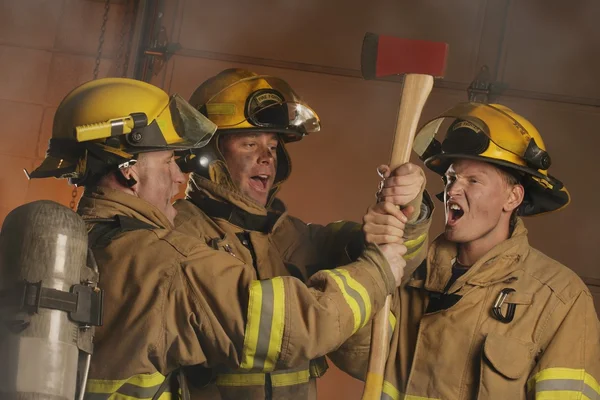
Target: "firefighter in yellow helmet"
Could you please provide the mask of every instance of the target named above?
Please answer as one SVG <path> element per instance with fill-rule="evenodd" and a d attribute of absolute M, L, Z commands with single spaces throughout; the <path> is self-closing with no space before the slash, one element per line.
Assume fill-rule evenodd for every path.
<path fill-rule="evenodd" d="M 401 245 L 367 247 L 350 265 L 315 274 L 305 283 L 291 277 L 280 277 L 260 281 L 240 256 L 229 237 L 216 237 L 211 241 L 174 230 L 173 222 L 176 212 L 170 201 L 185 178 L 176 161 L 181 152 L 202 148 L 210 143 L 217 126 L 177 95 L 170 96 L 162 90 L 144 82 L 122 78 L 105 78 L 85 83 L 68 94 L 58 107 L 47 156 L 42 165 L 30 174 L 31 178 L 51 177 L 66 178 L 86 188 L 77 209 L 88 227 L 89 243 L 99 268 L 99 285 L 104 291 L 103 325 L 96 330 L 95 347 L 86 388 L 86 399 L 128 398 L 143 399 L 187 398 L 188 390 L 182 367 L 195 366 L 192 370 L 218 367 L 259 371 L 301 366 L 271 378 L 274 387 L 307 380 L 309 371 L 301 367 L 304 360 L 320 357 L 338 346 L 369 319 L 399 283 L 403 265 Z M 236 387 L 240 383 L 239 377 L 214 374 L 201 378 Z M 347 297 L 351 287 L 354 298 L 355 312 L 350 311 Z M 321 364 L 313 364 L 310 374 L 322 373 Z M 271 335 L 262 335 L 264 326 L 271 327 Z M 260 374 L 243 377 L 254 382 Z M 305 341 L 305 336 L 318 337 L 318 341 Z"/>
<path fill-rule="evenodd" d="M 445 232 L 436 238 L 429 247 L 427 257 L 395 295 L 393 309 L 400 314 L 394 332 L 385 375 L 382 399 L 545 399 L 600 398 L 600 326 L 590 291 L 574 272 L 529 245 L 525 225 L 519 216 L 537 215 L 563 209 L 569 202 L 569 194 L 562 183 L 548 173 L 551 160 L 541 136 L 531 123 L 505 106 L 494 104 L 461 103 L 424 125 L 415 138 L 414 149 L 429 169 L 443 176 L 445 187 L 442 197 L 445 208 Z M 368 330 L 362 335 L 356 335 L 332 356 L 337 365 L 363 380 L 367 353 L 360 356 L 355 350 L 368 340 Z M 441 143 L 436 137 L 439 131 L 447 133 Z M 393 201 L 393 194 L 386 200 Z"/>
<path fill-rule="evenodd" d="M 223 254 L 228 254 L 231 261 L 245 264 L 246 273 L 258 282 L 250 291 L 249 301 L 231 294 L 230 305 L 248 301 L 251 305 L 245 322 L 246 340 L 241 350 L 247 360 L 237 369 L 223 364 L 210 369 L 197 369 L 189 372 L 190 382 L 207 382 L 202 376 L 212 376 L 210 384 L 193 391 L 193 398 L 316 399 L 316 379 L 324 374 L 327 366 L 323 356 L 343 343 L 346 338 L 365 325 L 378 308 L 381 290 L 356 270 L 346 269 L 375 250 L 373 245 L 364 245 L 359 223 L 339 222 L 325 226 L 309 225 L 287 214 L 283 203 L 275 197 L 276 191 L 290 174 L 291 164 L 284 145 L 320 130 L 320 122 L 316 113 L 281 79 L 240 69 L 227 69 L 202 83 L 191 96 L 190 102 L 219 127 L 209 145 L 191 153 L 185 159 L 187 169 L 191 171 L 185 200 L 175 202 L 178 213 L 176 221 L 177 230 L 200 237 Z M 296 284 L 310 282 L 321 273 L 334 277 L 334 285 L 343 293 L 337 311 L 315 329 L 307 329 L 293 320 L 310 321 L 320 314 L 307 297 L 300 297 L 287 289 L 275 292 L 266 282 L 282 279 Z M 380 247 L 393 269 L 404 267 L 405 262 L 400 256 L 406 251 L 402 245 Z M 404 233 L 406 216 L 394 208 L 399 219 L 394 233 L 399 241 Z M 277 320 L 270 318 L 276 305 L 285 309 L 285 317 Z M 415 198 L 425 180 L 417 173 L 413 190 Z M 353 322 L 340 332 L 339 317 Z M 373 263 L 385 266 L 385 258 L 369 256 Z M 308 350 L 298 357 L 296 348 L 301 342 Z M 226 271 L 229 265 L 211 262 L 212 267 Z M 387 222 L 369 224 L 375 229 L 381 228 L 384 233 Z M 315 272 L 341 265 L 341 274 L 329 271 Z"/>

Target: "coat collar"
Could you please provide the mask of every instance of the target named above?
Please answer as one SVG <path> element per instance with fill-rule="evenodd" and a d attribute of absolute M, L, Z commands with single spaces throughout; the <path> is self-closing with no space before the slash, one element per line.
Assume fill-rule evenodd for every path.
<path fill-rule="evenodd" d="M 218 184 L 197 174 L 191 174 L 186 191 L 186 199 L 189 200 L 201 209 L 211 217 L 225 219 L 237 226 L 249 230 L 257 230 L 266 233 L 270 232 L 279 224 L 286 212 L 284 204 L 280 200 L 275 198 L 272 203 L 271 207 L 267 208 L 258 204 L 248 197 L 226 185 Z M 215 213 L 204 207 L 208 201 L 214 208 L 221 204 L 231 218 L 225 217 L 220 212 Z M 248 227 L 244 221 L 252 222 Z"/>
<path fill-rule="evenodd" d="M 99 218 L 111 218 L 117 215 L 124 215 L 155 226 L 159 228 L 173 229 L 173 226 L 164 213 L 151 204 L 135 196 L 116 190 L 104 187 L 93 187 L 85 190 L 78 206 L 78 212 L 84 219 Z"/>
<path fill-rule="evenodd" d="M 521 262 L 527 255 L 530 249 L 527 237 L 527 230 L 519 218 L 511 237 L 495 246 L 475 263 L 471 268 L 452 285 L 449 292 L 453 294 L 466 284 L 477 286 L 488 286 L 492 284 L 510 279 L 521 266 Z M 457 255 L 457 244 L 447 240 L 443 234 L 435 239 L 428 252 L 427 263 L 427 271 L 424 286 L 428 291 L 442 292 L 452 274 L 452 266 Z"/>

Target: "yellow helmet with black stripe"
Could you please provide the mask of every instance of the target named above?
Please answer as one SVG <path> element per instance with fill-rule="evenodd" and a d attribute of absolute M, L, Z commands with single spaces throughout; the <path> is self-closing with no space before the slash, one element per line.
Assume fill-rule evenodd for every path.
<path fill-rule="evenodd" d="M 280 143 L 277 150 L 277 169 L 274 184 L 274 191 L 291 173 L 291 161 L 283 144 L 300 140 L 307 134 L 320 131 L 320 120 L 315 111 L 303 101 L 283 79 L 267 75 L 260 75 L 244 69 L 234 68 L 225 70 L 203 82 L 194 92 L 189 102 L 219 127 L 209 146 L 193 151 L 185 162 L 180 164 L 184 170 L 196 173 L 215 182 L 224 182 L 228 180 L 219 178 L 227 173 L 223 156 L 219 149 L 219 136 L 227 134 L 256 132 L 263 133 L 277 133 Z"/>
<path fill-rule="evenodd" d="M 461 158 L 472 159 L 488 162 L 509 171 L 518 178 L 525 188 L 525 198 L 519 210 L 519 215 L 534 215 L 563 209 L 570 201 L 570 196 L 563 183 L 548 173 L 551 163 L 551 159 L 539 132 L 527 119 L 503 105 L 467 102 L 459 104 L 426 123 L 418 132 L 415 138 L 413 148 L 428 168 L 443 176 L 453 160 Z M 445 123 L 449 124 L 445 137 L 441 142 L 435 138 Z"/>
<path fill-rule="evenodd" d="M 208 143 L 216 130 L 216 125 L 209 120 L 178 95 L 170 96 L 161 89 L 145 82 L 126 78 L 103 78 L 84 83 L 70 92 L 61 102 L 55 114 L 52 133 L 46 157 L 42 164 L 30 174 L 30 178 L 42 178 L 46 177 L 69 178 L 73 184 L 86 184 L 94 177 L 133 161 L 138 153 L 167 150 L 185 150 L 202 147 Z"/>

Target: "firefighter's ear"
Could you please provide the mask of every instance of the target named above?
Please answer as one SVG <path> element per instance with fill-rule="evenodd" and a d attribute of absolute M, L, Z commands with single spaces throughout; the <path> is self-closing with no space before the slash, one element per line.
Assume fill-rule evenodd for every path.
<path fill-rule="evenodd" d="M 135 191 L 135 187 L 139 180 L 137 168 L 136 169 L 137 165 L 133 165 L 131 166 L 123 167 L 116 171 L 116 176 L 119 181 L 122 185 Z"/>
<path fill-rule="evenodd" d="M 512 213 L 523 201 L 524 197 L 524 187 L 520 184 L 516 184 L 508 187 L 508 194 L 506 202 L 505 202 L 503 210 L 508 213 Z"/>

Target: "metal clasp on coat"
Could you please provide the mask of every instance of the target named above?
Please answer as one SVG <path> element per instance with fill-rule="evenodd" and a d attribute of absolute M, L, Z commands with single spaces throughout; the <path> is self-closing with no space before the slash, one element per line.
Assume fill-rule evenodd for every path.
<path fill-rule="evenodd" d="M 516 304 L 508 303 L 507 306 L 507 314 L 504 316 L 501 309 L 509 293 L 515 292 L 515 289 L 510 288 L 506 288 L 501 290 L 492 308 L 492 313 L 495 318 L 504 323 L 508 323 L 512 321 L 514 317 L 516 306 Z"/>

